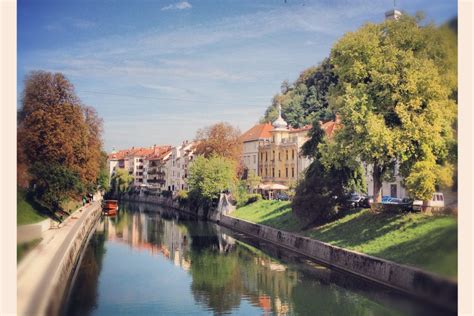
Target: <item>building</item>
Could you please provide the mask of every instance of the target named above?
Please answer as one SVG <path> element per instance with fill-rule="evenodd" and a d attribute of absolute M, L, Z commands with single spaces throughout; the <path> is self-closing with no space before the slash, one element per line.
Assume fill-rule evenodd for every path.
<path fill-rule="evenodd" d="M 170 155 L 165 164 L 166 170 L 167 170 L 166 183 L 167 190 L 176 193 L 181 190 L 188 190 L 187 180 L 189 173 L 189 168 L 194 158 L 194 153 L 196 146 L 196 142 L 190 142 L 186 140 L 180 146 L 172 148 Z"/>
<path fill-rule="evenodd" d="M 171 146 L 162 146 L 155 149 L 153 153 L 144 158 L 144 164 L 144 173 L 143 171 L 144 179 L 143 183 L 147 187 L 148 192 L 159 193 L 163 190 L 166 190 L 166 181 L 165 174 L 166 176 L 165 160 L 171 152 L 172 148 Z"/>
<path fill-rule="evenodd" d="M 244 167 L 244 177 L 250 170 L 256 175 L 260 175 L 258 166 L 259 164 L 259 156 L 258 151 L 260 142 L 269 140 L 271 137 L 272 124 L 268 123 L 264 123 L 262 124 L 258 124 L 254 126 L 243 134 L 242 133 L 241 140 L 243 145 L 242 154 L 242 160 Z"/>
<path fill-rule="evenodd" d="M 258 148 L 258 172 L 264 184 L 280 184 L 289 187 L 297 181 L 302 176 L 302 172 L 310 165 L 310 159 L 301 155 L 300 152 L 301 147 L 308 139 L 308 132 L 311 128 L 310 125 L 295 129 L 289 127 L 287 123 L 281 116 L 281 107 L 279 104 L 279 116 L 272 124 L 272 128 L 270 131 L 271 137 L 268 139 L 260 140 Z"/>

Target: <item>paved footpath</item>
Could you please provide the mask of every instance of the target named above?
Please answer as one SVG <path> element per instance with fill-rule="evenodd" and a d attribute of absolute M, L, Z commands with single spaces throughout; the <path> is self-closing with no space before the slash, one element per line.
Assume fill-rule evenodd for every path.
<path fill-rule="evenodd" d="M 72 214 L 61 224 L 59 228 L 53 228 L 48 230 L 43 233 L 43 239 L 19 264 L 17 270 L 17 315 L 38 315 L 38 311 L 45 311 L 47 307 L 50 293 L 54 287 L 51 284 L 53 276 L 55 275 L 60 263 L 64 256 L 72 239 L 81 226 L 87 216 L 85 215 L 100 206 L 99 196 L 95 196 L 95 201 L 77 210 Z"/>

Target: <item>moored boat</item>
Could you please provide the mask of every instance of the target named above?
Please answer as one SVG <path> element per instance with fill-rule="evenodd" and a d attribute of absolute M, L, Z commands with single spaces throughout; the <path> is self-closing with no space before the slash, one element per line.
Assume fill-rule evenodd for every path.
<path fill-rule="evenodd" d="M 106 215 L 116 215 L 118 210 L 118 201 L 116 200 L 105 200 L 103 206 L 103 213 Z"/>

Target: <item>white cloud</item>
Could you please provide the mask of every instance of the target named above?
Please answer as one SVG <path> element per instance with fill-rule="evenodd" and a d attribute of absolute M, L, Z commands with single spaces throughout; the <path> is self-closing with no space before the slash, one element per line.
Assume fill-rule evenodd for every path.
<path fill-rule="evenodd" d="M 191 9 L 192 7 L 192 5 L 187 1 L 183 1 L 177 3 L 168 5 L 160 9 L 163 11 L 170 10 L 182 10 Z"/>
<path fill-rule="evenodd" d="M 96 26 L 95 22 L 84 19 L 74 18 L 64 18 L 60 20 L 61 21 L 51 23 L 44 26 L 45 29 L 49 31 L 62 31 L 68 28 L 73 28 L 77 29 L 84 30 L 90 29 Z"/>

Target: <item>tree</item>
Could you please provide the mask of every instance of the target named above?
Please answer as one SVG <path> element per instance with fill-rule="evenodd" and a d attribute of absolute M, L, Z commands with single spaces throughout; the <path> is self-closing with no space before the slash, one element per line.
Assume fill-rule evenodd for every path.
<path fill-rule="evenodd" d="M 101 151 L 100 166 L 100 171 L 98 176 L 97 183 L 101 190 L 103 190 L 106 192 L 110 190 L 110 183 L 111 179 L 110 179 L 107 161 L 108 157 L 107 153 L 105 151 Z"/>
<path fill-rule="evenodd" d="M 218 199 L 220 193 L 226 190 L 232 190 L 237 185 L 237 179 L 235 173 L 235 161 L 228 158 L 218 156 L 214 156 L 207 158 L 203 156 L 198 156 L 190 167 L 188 183 L 189 187 L 189 194 L 190 200 L 200 205 L 210 205 L 212 201 Z"/>
<path fill-rule="evenodd" d="M 248 191 L 251 193 L 252 193 L 261 182 L 261 177 L 257 175 L 254 171 L 255 170 L 249 170 L 247 175 L 247 179 L 245 181 L 246 186 Z"/>
<path fill-rule="evenodd" d="M 436 184 L 444 184 L 439 181 L 450 177 L 450 175 L 439 177 L 429 176 L 452 170 L 448 157 L 455 147 L 453 127 L 456 116 L 456 105 L 452 95 L 457 86 L 455 75 L 456 70 L 450 58 L 444 35 L 432 25 L 420 26 L 418 19 L 406 15 L 397 20 L 390 20 L 380 24 L 367 24 L 355 32 L 347 33 L 333 47 L 331 53 L 331 62 L 339 81 L 330 94 L 331 107 L 341 115 L 343 127 L 335 134 L 335 141 L 327 141 L 319 145 L 323 163 L 327 166 L 338 166 L 343 162 L 341 157 L 356 157 L 373 168 L 375 201 L 380 201 L 381 197 L 380 193 L 382 181 L 392 177 L 395 164 L 399 164 L 400 174 L 407 179 L 405 185 L 412 196 L 425 199 L 429 198 Z"/>
<path fill-rule="evenodd" d="M 297 185 L 294 198 L 292 202 L 292 208 L 296 215 L 303 220 L 309 223 L 322 223 L 328 220 L 337 213 L 338 209 L 343 202 L 343 198 L 350 192 L 358 191 L 362 193 L 365 189 L 364 174 L 361 165 L 348 157 L 341 160 L 341 164 L 337 166 L 333 165 L 326 167 L 321 161 L 321 154 L 316 146 L 324 141 L 330 141 L 325 135 L 319 124 L 314 124 L 310 132 L 311 138 L 303 147 L 303 154 L 312 158 L 312 162 L 305 172 L 305 176 Z"/>
<path fill-rule="evenodd" d="M 111 184 L 111 185 L 113 192 L 120 194 L 128 191 L 130 185 L 133 181 L 133 176 L 129 174 L 127 170 L 123 169 L 117 169 L 112 177 Z"/>
<path fill-rule="evenodd" d="M 57 164 L 52 164 L 40 162 L 36 162 L 30 167 L 31 173 L 35 175 L 34 183 L 35 189 L 35 194 L 38 201 L 44 206 L 54 212 L 60 209 L 60 205 L 61 203 L 82 190 L 82 185 L 78 174 L 73 172 L 65 166 Z"/>
<path fill-rule="evenodd" d="M 100 159 L 102 123 L 100 119 L 92 108 L 82 105 L 74 90 L 72 83 L 61 73 L 53 73 L 42 71 L 33 71 L 25 78 L 25 86 L 22 97 L 22 106 L 18 114 L 18 148 L 19 176 L 21 180 L 43 184 L 47 187 L 51 186 L 50 180 L 60 181 L 49 177 L 37 166 L 40 165 L 49 170 L 56 172 L 56 176 L 65 176 L 64 182 L 68 182 L 71 175 L 78 176 L 81 190 L 92 190 L 96 184 L 99 171 Z M 38 191 L 37 197 L 47 197 L 44 193 Z M 48 201 L 42 201 L 48 204 L 55 199 L 48 197 Z M 69 189 L 65 188 L 63 193 L 68 194 Z M 28 170 L 28 176 L 25 175 L 24 169 Z M 58 165 L 65 169 L 59 169 Z"/>
<path fill-rule="evenodd" d="M 196 137 L 196 141 L 198 142 L 195 153 L 198 155 L 202 155 L 207 158 L 216 155 L 230 159 L 236 162 L 240 161 L 240 158 L 242 150 L 242 145 L 240 138 L 241 133 L 239 129 L 225 122 L 221 122 L 198 130 Z"/>
<path fill-rule="evenodd" d="M 328 97 L 329 95 L 329 89 L 337 83 L 337 78 L 333 71 L 333 67 L 330 63 L 330 60 L 326 58 L 319 66 L 309 68 L 303 71 L 295 82 L 290 85 L 286 80 L 282 84 L 281 94 L 275 95 L 272 101 L 272 105 L 267 108 L 264 117 L 261 121 L 266 122 L 275 120 L 278 116 L 277 105 L 279 102 L 282 106 L 282 115 L 289 125 L 295 127 L 301 127 L 310 123 L 315 120 L 328 120 L 334 117 L 333 113 L 329 109 Z"/>
<path fill-rule="evenodd" d="M 86 125 L 86 143 L 85 158 L 82 175 L 84 182 L 88 184 L 89 187 L 93 187 L 97 184 L 99 177 L 103 177 L 103 169 L 107 169 L 106 161 L 106 157 L 102 151 L 102 143 L 101 136 L 103 129 L 103 120 L 98 116 L 97 112 L 94 108 L 87 106 L 82 106 Z"/>

